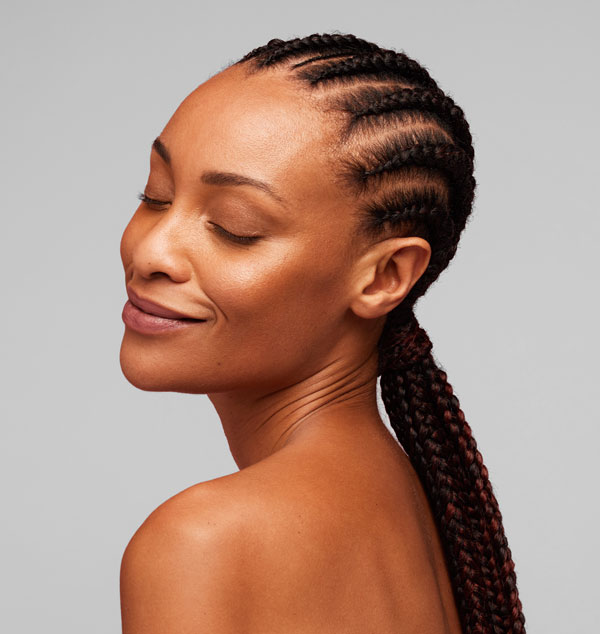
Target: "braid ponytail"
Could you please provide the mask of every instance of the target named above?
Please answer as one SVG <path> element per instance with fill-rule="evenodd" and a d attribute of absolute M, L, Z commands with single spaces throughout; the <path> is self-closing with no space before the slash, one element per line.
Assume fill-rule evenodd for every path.
<path fill-rule="evenodd" d="M 382 239 L 388 236 L 420 235 L 431 244 L 431 258 L 426 270 L 400 304 L 388 314 L 378 345 L 378 368 L 382 397 L 391 425 L 423 485 L 439 530 L 464 634 L 525 634 L 525 620 L 518 594 L 514 566 L 502 523 L 502 516 L 480 452 L 445 372 L 435 363 L 431 341 L 414 314 L 414 304 L 446 268 L 456 252 L 459 239 L 471 212 L 475 193 L 474 156 L 470 131 L 462 109 L 443 93 L 424 67 L 404 54 L 388 50 L 349 34 L 315 34 L 287 41 L 272 40 L 265 46 L 253 50 L 238 62 L 247 64 L 250 72 L 289 62 L 288 71 L 305 83 L 306 90 L 318 90 L 327 109 L 345 113 L 346 121 L 339 131 L 339 180 L 355 195 L 359 217 L 358 230 L 366 239 Z"/>
<path fill-rule="evenodd" d="M 510 550 L 502 526 L 502 517 L 480 452 L 445 372 L 437 366 L 432 353 L 432 343 L 413 312 L 404 310 L 404 320 L 387 328 L 380 342 L 379 370 L 382 398 L 392 427 L 423 484 L 439 529 L 459 611 L 465 632 L 523 633 L 525 620 L 516 585 L 516 576 Z"/>

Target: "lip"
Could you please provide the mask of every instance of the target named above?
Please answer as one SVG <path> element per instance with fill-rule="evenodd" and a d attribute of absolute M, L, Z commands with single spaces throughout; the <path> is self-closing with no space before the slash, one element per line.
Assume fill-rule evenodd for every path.
<path fill-rule="evenodd" d="M 206 320 L 197 320 L 188 318 L 182 319 L 169 318 L 146 313 L 129 300 L 125 304 L 122 313 L 122 319 L 126 326 L 139 333 L 146 334 L 155 334 L 196 327 L 206 323 Z"/>
<path fill-rule="evenodd" d="M 129 299 L 124 305 L 122 313 L 122 319 L 126 326 L 137 332 L 144 334 L 154 334 L 194 327 L 206 322 L 208 320 L 193 317 L 166 307 L 139 296 L 131 288 L 126 287 Z"/>
<path fill-rule="evenodd" d="M 136 307 L 146 313 L 152 315 L 165 318 L 179 320 L 185 319 L 199 321 L 207 321 L 190 315 L 176 311 L 139 296 L 130 287 L 126 287 L 127 294 L 131 303 Z"/>

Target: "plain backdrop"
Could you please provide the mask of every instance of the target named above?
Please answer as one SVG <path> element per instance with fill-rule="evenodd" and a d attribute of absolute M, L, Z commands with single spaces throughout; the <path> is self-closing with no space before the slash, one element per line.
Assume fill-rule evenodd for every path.
<path fill-rule="evenodd" d="M 118 358 L 123 330 L 121 312 L 126 296 L 118 243 L 147 179 L 150 146 L 182 99 L 211 75 L 266 41 L 334 30 L 351 33 L 403 52 L 418 60 L 465 111 L 474 139 L 478 188 L 474 212 L 453 262 L 418 305 L 417 315 L 433 341 L 435 356 L 447 371 L 489 470 L 512 553 L 528 632 L 562 634 L 592 631 L 597 624 L 598 430 L 598 288 L 596 252 L 598 237 L 598 4 L 593 2 L 508 1 L 504 2 L 307 1 L 290 4 L 263 0 L 251 2 L 6 2 L 1 8 L 1 283 L 1 547 L 0 630 L 7 633 L 105 634 L 120 631 L 118 565 L 128 540 L 154 507 L 188 486 L 236 471 L 218 418 L 206 396 L 144 392 L 131 386 L 121 373 Z"/>

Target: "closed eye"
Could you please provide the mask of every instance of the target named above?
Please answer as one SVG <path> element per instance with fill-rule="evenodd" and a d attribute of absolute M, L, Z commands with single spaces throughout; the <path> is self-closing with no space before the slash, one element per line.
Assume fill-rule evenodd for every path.
<path fill-rule="evenodd" d="M 214 228 L 215 232 L 223 236 L 227 239 L 231 241 L 243 244 L 250 244 L 259 240 L 264 236 L 241 236 L 230 232 L 214 222 L 209 222 Z M 167 201 L 162 201 L 148 197 L 145 193 L 140 192 L 137 197 L 144 203 L 152 207 L 165 207 L 171 203 Z"/>
<path fill-rule="evenodd" d="M 226 238 L 232 241 L 244 244 L 249 244 L 261 239 L 263 236 L 240 236 L 232 233 L 226 230 L 219 225 L 213 222 L 208 223 L 215 227 L 215 232 L 221 234 Z"/>
<path fill-rule="evenodd" d="M 144 203 L 150 206 L 158 206 L 162 207 L 170 204 L 169 202 L 161 201 L 151 198 L 147 196 L 142 192 L 138 193 L 138 198 Z"/>

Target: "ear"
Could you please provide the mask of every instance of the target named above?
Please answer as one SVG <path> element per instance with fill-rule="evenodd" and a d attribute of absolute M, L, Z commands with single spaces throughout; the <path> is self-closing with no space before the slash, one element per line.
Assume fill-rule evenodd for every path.
<path fill-rule="evenodd" d="M 414 236 L 386 239 L 372 246 L 355 264 L 355 270 L 350 307 L 357 316 L 368 319 L 376 318 L 387 314 L 401 302 L 424 272 L 429 264 L 431 253 L 430 244 L 422 238 Z"/>

